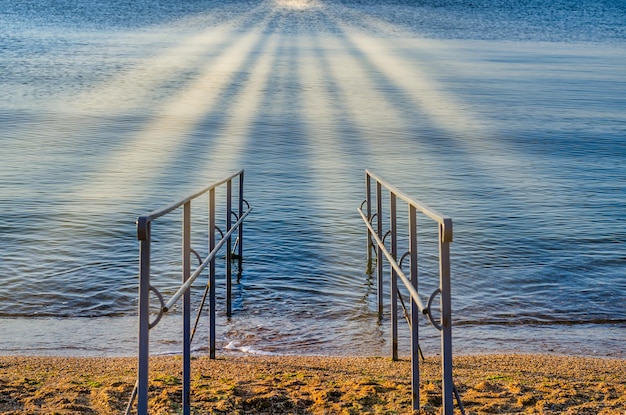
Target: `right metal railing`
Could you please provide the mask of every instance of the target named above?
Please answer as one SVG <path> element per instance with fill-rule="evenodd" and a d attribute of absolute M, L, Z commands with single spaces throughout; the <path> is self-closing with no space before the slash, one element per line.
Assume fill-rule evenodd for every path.
<path fill-rule="evenodd" d="M 372 247 L 376 252 L 378 307 L 379 316 L 383 315 L 383 259 L 387 260 L 390 269 L 391 323 L 391 352 L 393 361 L 398 359 L 398 277 L 409 292 L 411 299 L 410 315 L 406 314 L 411 328 L 412 403 L 414 410 L 419 410 L 420 405 L 419 388 L 420 383 L 419 360 L 420 353 L 418 319 L 420 314 L 426 316 L 430 323 L 440 332 L 441 344 L 442 392 L 442 407 L 444 415 L 452 415 L 455 395 L 462 413 L 463 409 L 452 378 L 451 294 L 450 289 L 450 245 L 453 236 L 452 219 L 441 214 L 408 196 L 371 171 L 366 170 L 366 198 L 358 210 L 367 227 L 368 265 L 372 263 Z M 418 291 L 418 255 L 417 216 L 418 212 L 438 223 L 438 239 L 439 287 L 423 302 Z M 408 250 L 400 255 L 398 226 L 399 218 L 397 204 L 399 198 L 408 205 L 407 225 L 408 229 Z M 440 311 L 439 322 L 433 315 L 433 302 L 439 295 Z M 388 196 L 389 203 L 388 220 L 383 220 L 383 198 Z M 410 271 L 408 277 L 403 270 L 402 263 L 407 256 L 410 260 Z M 383 224 L 389 225 L 389 229 L 383 233 Z M 389 237 L 389 246 L 384 245 Z"/>

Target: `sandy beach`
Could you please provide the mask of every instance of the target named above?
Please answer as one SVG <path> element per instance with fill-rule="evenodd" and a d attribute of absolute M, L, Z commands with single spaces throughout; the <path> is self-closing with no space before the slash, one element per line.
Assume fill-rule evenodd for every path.
<path fill-rule="evenodd" d="M 192 414 L 410 414 L 410 367 L 407 359 L 395 363 L 384 357 L 361 358 L 294 356 L 226 356 L 213 361 L 205 357 L 195 358 L 192 363 Z M 626 414 L 626 361 L 619 359 L 590 358 L 543 355 L 481 355 L 456 357 L 454 363 L 455 382 L 468 414 L 520 413 L 547 414 Z M 0 414 L 122 414 L 135 383 L 136 358 L 72 358 L 5 356 L 0 358 Z M 151 414 L 176 414 L 180 408 L 180 356 L 154 357 L 151 361 Z M 431 356 L 422 366 L 421 403 L 425 414 L 439 414 L 440 402 L 439 362 L 437 356 Z"/>

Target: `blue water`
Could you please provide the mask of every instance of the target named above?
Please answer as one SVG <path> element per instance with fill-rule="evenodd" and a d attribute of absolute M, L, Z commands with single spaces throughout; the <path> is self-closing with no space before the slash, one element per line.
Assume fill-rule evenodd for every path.
<path fill-rule="evenodd" d="M 134 222 L 136 218 L 243 167 L 246 172 L 246 197 L 255 209 L 246 223 L 244 270 L 234 287 L 234 317 L 227 319 L 219 305 L 218 345 L 222 353 L 388 354 L 388 318 L 376 319 L 376 285 L 366 273 L 365 232 L 356 209 L 364 198 L 364 169 L 370 168 L 410 195 L 454 219 L 452 258 L 454 348 L 465 353 L 512 351 L 626 356 L 626 164 L 626 6 L 619 2 L 448 1 L 402 2 L 286 0 L 243 2 L 23 2 L 0 1 L 0 350 L 10 354 L 133 355 L 136 343 L 137 245 Z M 179 229 L 179 216 L 158 223 L 154 283 L 163 293 L 172 293 L 179 278 L 179 241 L 169 233 Z M 172 315 L 154 330 L 156 353 L 177 351 L 178 318 Z M 425 326 L 425 352 L 436 354 L 436 333 Z M 437 286 L 435 273 L 422 276 L 425 296 Z M 433 266 L 431 247 L 425 242 L 425 264 Z M 201 351 L 207 340 L 203 329 L 197 348 Z M 400 347 L 408 347 L 404 332 Z"/>

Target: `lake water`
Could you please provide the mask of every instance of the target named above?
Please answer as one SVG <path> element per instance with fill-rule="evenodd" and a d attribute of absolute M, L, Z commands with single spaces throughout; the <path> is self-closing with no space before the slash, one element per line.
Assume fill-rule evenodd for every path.
<path fill-rule="evenodd" d="M 138 217 L 244 167 L 246 174 L 246 197 L 254 209 L 246 224 L 244 268 L 234 287 L 234 316 L 227 320 L 219 303 L 218 353 L 267 353 L 377 355 L 389 353 L 388 316 L 377 321 L 375 285 L 366 273 L 365 230 L 356 209 L 364 198 L 364 169 L 371 169 L 410 195 L 454 219 L 455 240 L 452 246 L 453 325 L 454 350 L 461 353 L 508 352 L 548 352 L 626 357 L 626 55 L 626 7 L 622 2 L 598 1 L 543 2 L 502 0 L 401 2 L 288 0 L 211 2 L 23 1 L 0 0 L 0 351 L 6 354 L 82 355 L 134 355 L 136 347 L 137 245 L 134 221 Z M 178 280 L 179 242 L 166 232 L 179 229 L 179 215 L 158 224 L 159 256 L 154 265 L 153 284 L 165 293 L 172 293 Z M 179 320 L 175 312 L 154 329 L 154 353 L 178 351 Z M 424 325 L 424 351 L 437 354 L 436 332 Z M 436 275 L 422 277 L 426 294 L 436 287 Z M 205 351 L 207 328 L 202 325 L 196 350 Z M 407 330 L 402 327 L 401 350 L 408 351 Z"/>

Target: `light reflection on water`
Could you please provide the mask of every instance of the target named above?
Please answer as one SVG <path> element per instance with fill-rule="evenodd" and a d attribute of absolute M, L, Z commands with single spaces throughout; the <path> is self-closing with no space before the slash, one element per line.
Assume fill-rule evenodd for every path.
<path fill-rule="evenodd" d="M 626 321 L 624 226 L 626 131 L 626 88 L 622 75 L 626 54 L 598 33 L 592 44 L 522 40 L 509 32 L 493 32 L 487 41 L 479 27 L 461 40 L 451 40 L 444 29 L 436 36 L 419 34 L 430 26 L 409 24 L 399 16 L 415 12 L 414 7 L 285 1 L 259 3 L 251 7 L 234 2 L 185 13 L 157 8 L 145 18 L 157 26 L 135 27 L 119 16 L 103 27 L 89 20 L 72 26 L 75 16 L 21 26 L 28 13 L 4 15 L 7 30 L 0 51 L 1 208 L 0 326 L 13 336 L 2 346 L 8 352 L 106 354 L 108 349 L 88 346 L 105 335 L 87 324 L 81 346 L 68 344 L 61 334 L 93 316 L 116 335 L 116 354 L 132 354 L 134 331 L 128 329 L 136 309 L 136 217 L 242 167 L 246 169 L 246 193 L 255 209 L 246 228 L 245 270 L 235 287 L 235 316 L 229 322 L 221 315 L 220 347 L 247 348 L 276 353 L 380 354 L 387 343 L 386 327 L 377 325 L 374 284 L 365 273 L 364 231 L 356 210 L 363 198 L 363 170 L 368 167 L 455 220 L 453 252 L 453 296 L 459 348 L 467 353 L 501 349 L 529 351 L 523 340 L 532 334 L 539 350 L 577 351 L 583 329 L 604 341 L 585 348 L 599 355 L 618 355 Z M 167 231 L 180 228 L 178 216 L 158 223 L 155 268 L 160 289 L 171 294 L 178 279 L 179 241 Z M 433 247 L 423 243 L 426 276 L 431 276 Z M 51 329 L 45 345 L 23 334 Z M 559 327 L 566 346 L 555 347 L 554 327 Z M 163 336 L 156 351 L 167 352 L 174 347 Z M 432 292 L 436 283 L 424 277 L 422 290 Z M 177 332 L 175 324 L 167 322 L 161 332 Z M 426 329 L 426 342 L 437 343 Z"/>

